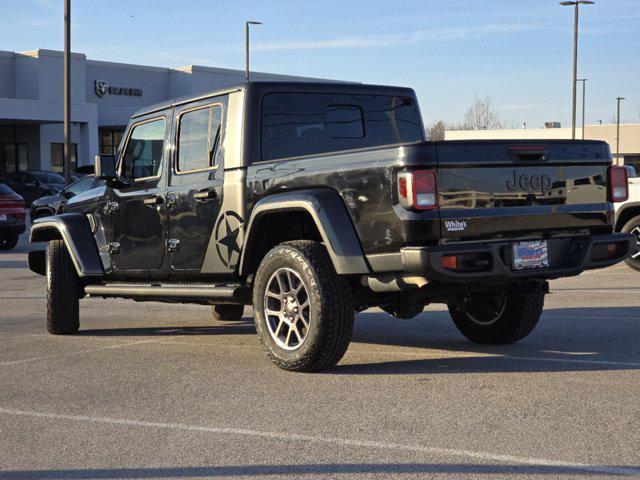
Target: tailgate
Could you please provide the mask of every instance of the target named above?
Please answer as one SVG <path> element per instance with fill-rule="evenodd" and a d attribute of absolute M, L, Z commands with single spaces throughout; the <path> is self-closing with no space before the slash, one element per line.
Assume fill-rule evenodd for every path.
<path fill-rule="evenodd" d="M 488 237 L 515 237 L 533 233 L 553 231 L 558 232 L 598 227 L 607 228 L 612 221 L 612 204 L 608 203 L 607 174 L 612 161 L 607 143 L 596 141 L 554 141 L 475 141 L 445 142 L 437 144 L 438 185 L 442 238 L 469 239 Z"/>

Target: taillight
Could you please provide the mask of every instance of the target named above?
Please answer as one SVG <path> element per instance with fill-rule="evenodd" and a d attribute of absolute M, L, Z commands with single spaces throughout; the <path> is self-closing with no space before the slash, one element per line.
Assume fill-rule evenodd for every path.
<path fill-rule="evenodd" d="M 400 172 L 398 175 L 398 195 L 400 203 L 406 208 L 410 209 L 423 210 L 434 209 L 438 207 L 438 197 L 436 172 L 431 170 L 419 170 L 410 172 Z"/>
<path fill-rule="evenodd" d="M 628 173 L 625 167 L 617 166 L 611 166 L 609 170 L 609 197 L 612 202 L 623 202 L 627 200 L 629 195 L 628 180 Z"/>
<path fill-rule="evenodd" d="M 7 215 L 12 215 L 20 220 L 24 220 L 25 216 L 24 200 L 20 196 L 12 195 L 0 195 L 0 213 Z"/>

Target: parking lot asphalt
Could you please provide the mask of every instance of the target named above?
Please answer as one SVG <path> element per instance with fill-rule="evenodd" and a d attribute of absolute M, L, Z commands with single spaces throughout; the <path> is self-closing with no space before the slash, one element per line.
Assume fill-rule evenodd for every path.
<path fill-rule="evenodd" d="M 241 322 L 214 323 L 208 307 L 91 299 L 81 301 L 81 332 L 76 336 L 56 337 L 45 334 L 45 280 L 29 271 L 26 264 L 27 241 L 23 238 L 17 249 L 0 253 L 0 478 L 34 479 L 189 478 L 618 478 L 640 475 L 640 274 L 623 265 L 552 282 L 543 317 L 536 331 L 518 344 L 496 347 L 472 345 L 458 333 L 442 305 L 432 305 L 414 320 L 396 320 L 376 309 L 357 315 L 353 343 L 343 360 L 332 371 L 316 374 L 287 373 L 273 366 L 259 347 L 249 307 Z"/>

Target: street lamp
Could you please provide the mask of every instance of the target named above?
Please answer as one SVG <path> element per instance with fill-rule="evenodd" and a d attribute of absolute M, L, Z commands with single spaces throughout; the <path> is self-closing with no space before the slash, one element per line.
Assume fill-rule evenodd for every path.
<path fill-rule="evenodd" d="M 578 79 L 577 82 L 582 82 L 582 140 L 586 139 L 585 138 L 585 107 L 586 87 L 586 83 L 587 79 L 586 78 L 584 79 Z"/>
<path fill-rule="evenodd" d="M 71 9 L 70 0 L 65 0 L 64 5 L 64 34 L 63 79 L 64 89 L 63 100 L 64 104 L 63 111 L 63 128 L 64 132 L 63 157 L 63 165 L 65 181 L 66 186 L 70 183 L 71 179 L 70 173 L 71 165 L 71 159 L 70 144 L 71 140 L 70 123 L 71 110 L 70 71 L 70 64 L 71 60 L 70 55 L 70 33 L 71 19 L 70 21 Z"/>
<path fill-rule="evenodd" d="M 249 31 L 250 25 L 261 25 L 261 22 L 253 21 L 250 20 L 245 22 L 245 28 L 246 44 L 245 46 L 246 56 L 245 82 L 249 82 Z"/>
<path fill-rule="evenodd" d="M 575 139 L 576 129 L 576 114 L 577 92 L 577 67 L 578 45 L 578 35 L 579 13 L 579 5 L 588 5 L 596 3 L 589 0 L 578 0 L 576 1 L 564 1 L 560 2 L 560 5 L 567 6 L 574 6 L 575 11 L 574 16 L 574 50 L 573 73 L 573 92 L 572 115 L 572 139 Z"/>
<path fill-rule="evenodd" d="M 620 102 L 626 99 L 623 97 L 618 97 L 616 98 L 617 102 L 617 126 L 616 147 L 616 162 L 617 164 L 619 160 L 619 156 L 620 134 Z"/>

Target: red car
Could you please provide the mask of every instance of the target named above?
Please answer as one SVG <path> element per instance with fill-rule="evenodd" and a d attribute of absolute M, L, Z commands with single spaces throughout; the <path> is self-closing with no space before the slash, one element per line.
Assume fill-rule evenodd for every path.
<path fill-rule="evenodd" d="M 25 230 L 25 207 L 23 198 L 5 184 L 0 183 L 0 250 L 8 250 L 13 248 L 17 245 L 19 237 Z"/>

